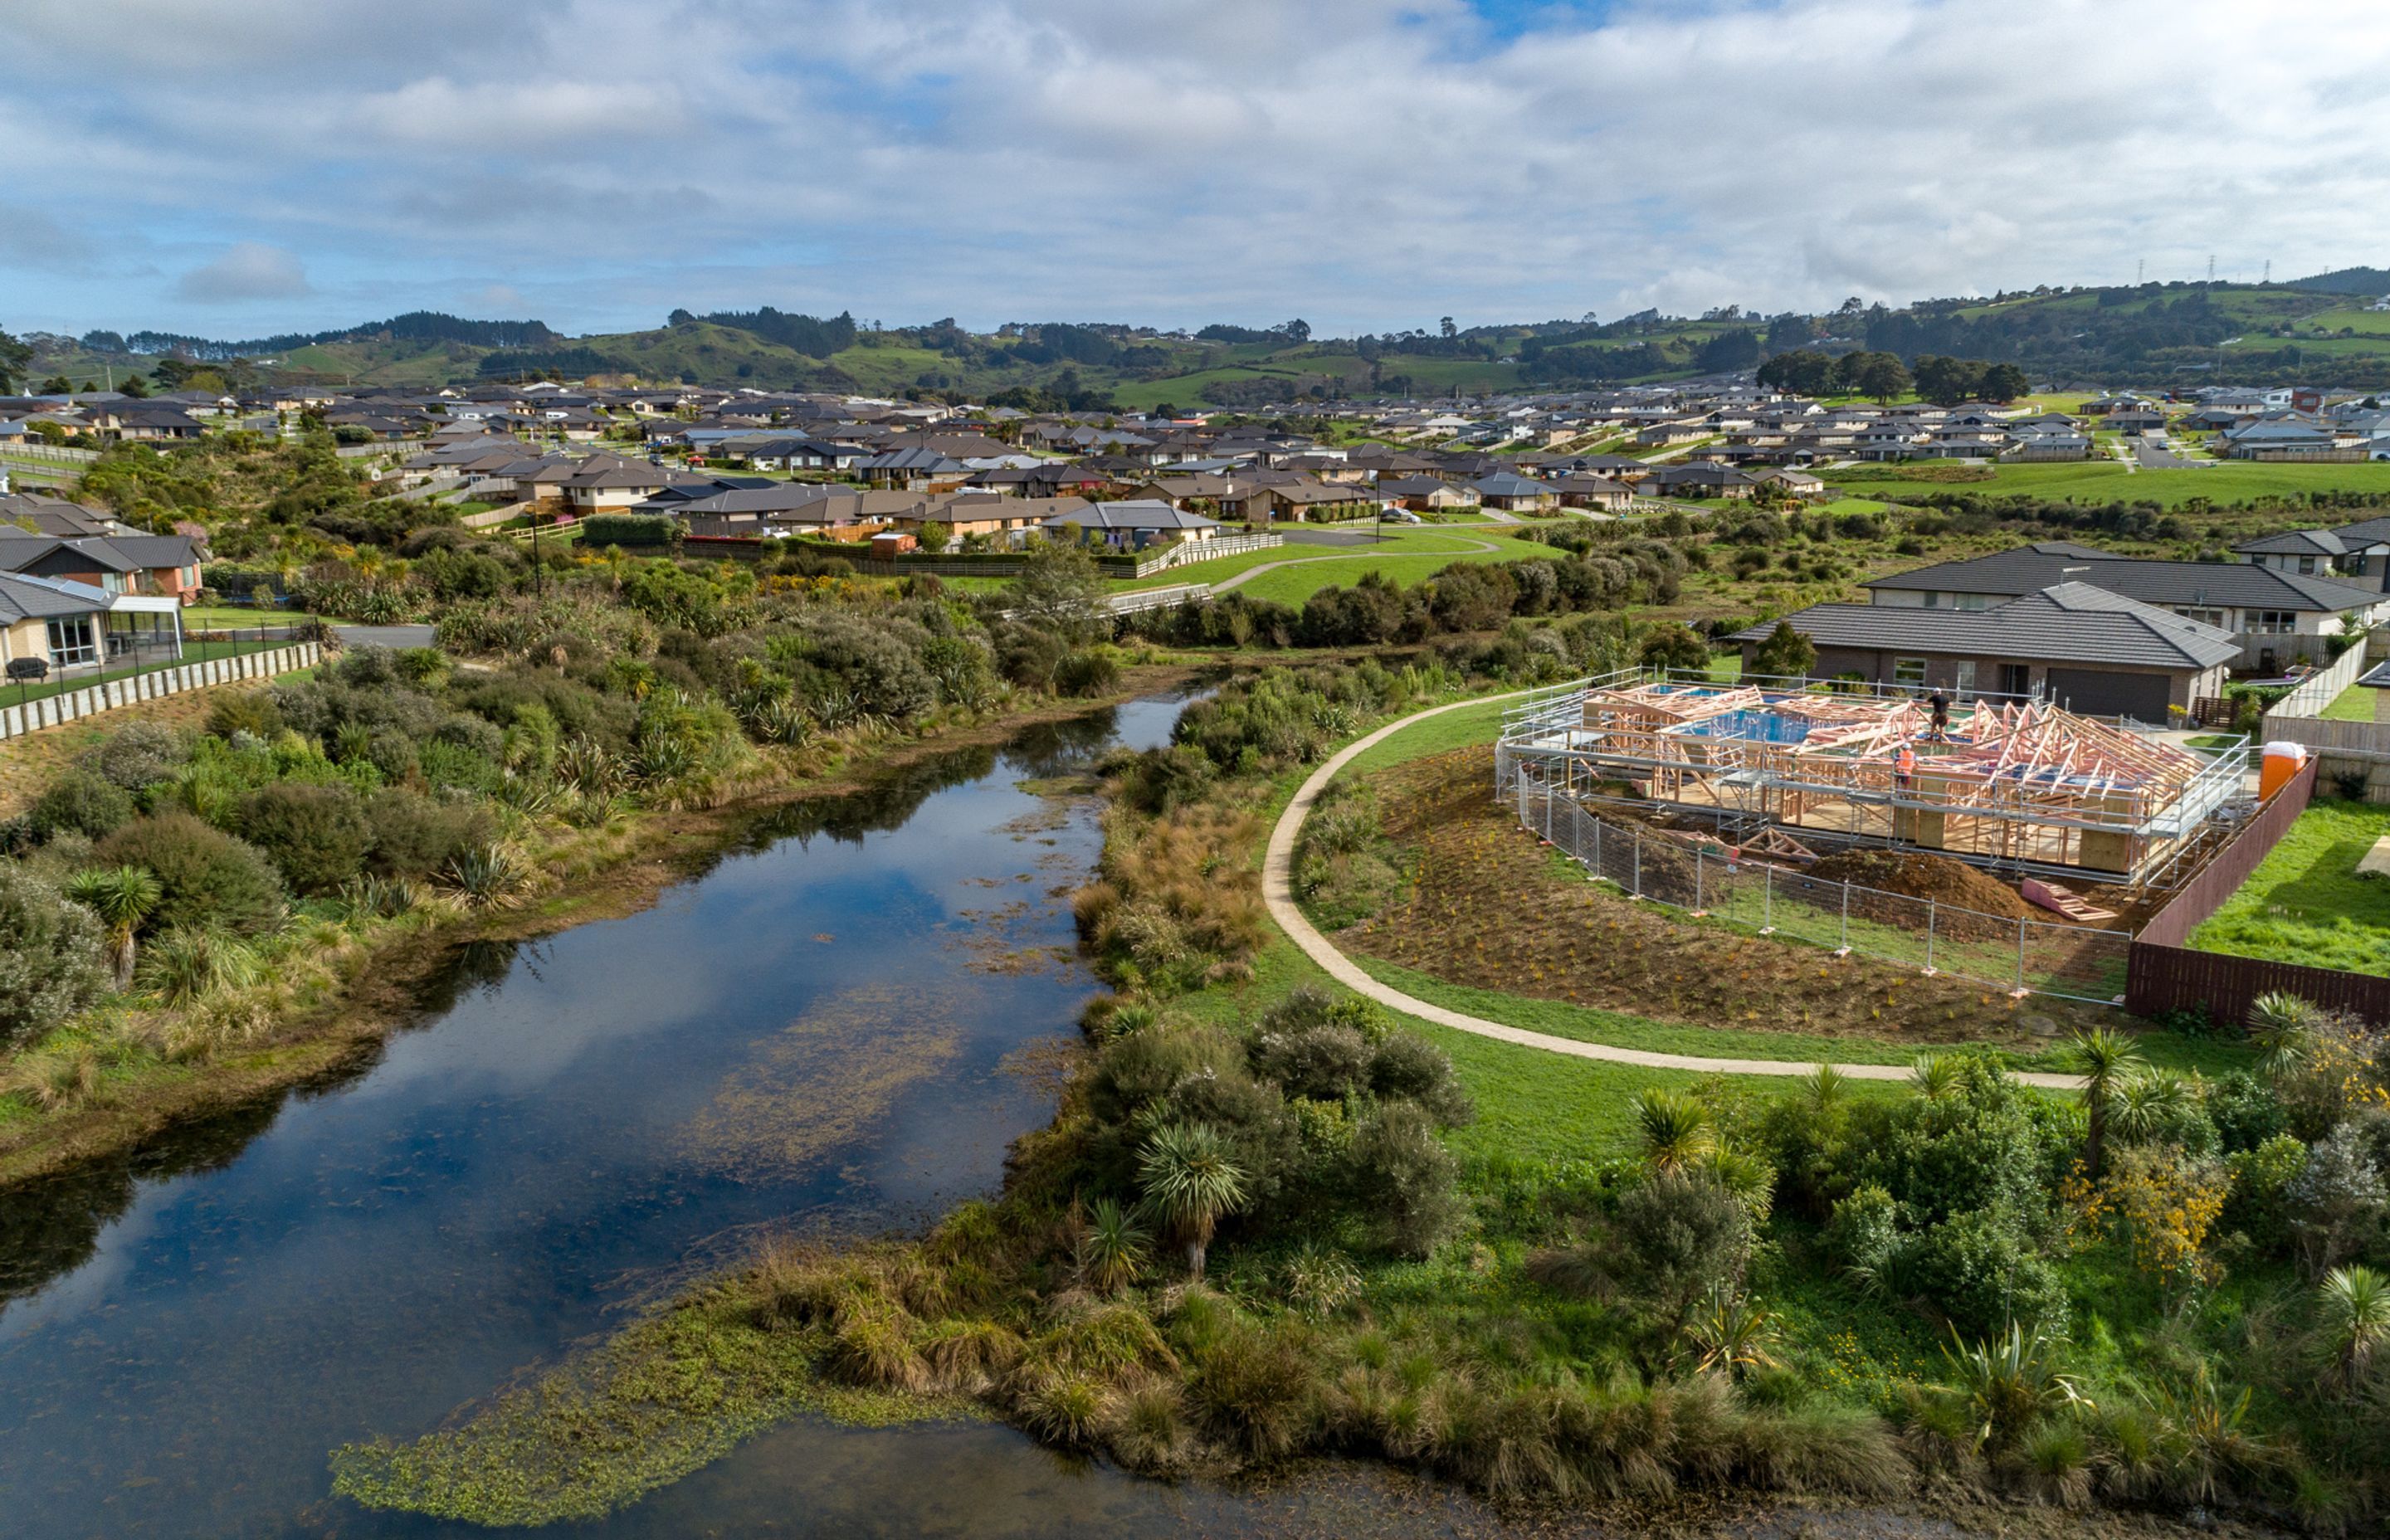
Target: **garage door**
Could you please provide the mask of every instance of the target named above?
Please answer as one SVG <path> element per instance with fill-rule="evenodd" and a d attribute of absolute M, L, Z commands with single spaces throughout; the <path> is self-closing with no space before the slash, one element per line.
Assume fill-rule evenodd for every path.
<path fill-rule="evenodd" d="M 2071 670 L 2052 667 L 2048 674 L 2049 694 L 2056 703 L 2080 714 L 2129 716 L 2143 724 L 2163 725 L 2166 722 L 2170 683 L 2165 675 L 2119 673 L 2085 669 Z"/>

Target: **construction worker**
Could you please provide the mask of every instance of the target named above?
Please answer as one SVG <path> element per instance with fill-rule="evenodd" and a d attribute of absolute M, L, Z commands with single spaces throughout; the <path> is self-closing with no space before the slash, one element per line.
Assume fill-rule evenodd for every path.
<path fill-rule="evenodd" d="M 1905 792 L 1912 788 L 1917 761 L 1912 746 L 1904 740 L 1895 758 L 1895 786 L 1898 790 Z"/>
<path fill-rule="evenodd" d="M 1933 741 L 1946 741 L 1949 727 L 1950 699 L 1946 690 L 1937 687 L 1929 699 L 1931 716 L 1931 737 Z"/>

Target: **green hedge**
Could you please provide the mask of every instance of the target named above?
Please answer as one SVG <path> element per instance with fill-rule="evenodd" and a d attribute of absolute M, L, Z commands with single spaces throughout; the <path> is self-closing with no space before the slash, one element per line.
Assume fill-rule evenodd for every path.
<path fill-rule="evenodd" d="M 582 524 L 581 543 L 585 549 L 598 549 L 608 545 L 668 545 L 680 544 L 685 533 L 678 520 L 664 517 L 621 514 L 600 514 L 588 517 Z"/>

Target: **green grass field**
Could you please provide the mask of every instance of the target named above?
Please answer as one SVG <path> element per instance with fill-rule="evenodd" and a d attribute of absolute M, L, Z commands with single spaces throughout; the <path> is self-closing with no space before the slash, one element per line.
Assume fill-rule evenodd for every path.
<path fill-rule="evenodd" d="M 2305 812 L 2248 879 L 2189 940 L 2195 949 L 2380 975 L 2390 974 L 2390 879 L 2355 877 L 2354 866 L 2377 841 L 2390 834 L 2390 807 L 2319 799 Z"/>
<path fill-rule="evenodd" d="M 1482 524 L 1463 532 L 1434 526 L 1388 527 L 1383 543 L 1365 547 L 1290 545 L 1181 566 L 1120 585 L 1126 591 L 1200 582 L 1215 584 L 1257 568 L 1272 569 L 1233 589 L 1247 596 L 1298 607 L 1321 587 L 1354 584 L 1367 572 L 1379 571 L 1404 587 L 1424 580 L 1453 561 L 1499 562 L 1554 557 L 1553 548 L 1516 538 L 1503 526 Z"/>
<path fill-rule="evenodd" d="M 2322 720 L 2371 723 L 2376 721 L 2376 702 L 2384 697 L 2384 691 L 2353 684 L 2325 708 L 2321 714 Z"/>
<path fill-rule="evenodd" d="M 2079 463 L 1999 466 L 1988 479 L 1951 481 L 1898 476 L 1896 468 L 1857 468 L 1824 474 L 1841 494 L 1895 501 L 1943 493 L 1987 494 L 2027 494 L 2056 500 L 2085 502 L 2148 502 L 2173 508 L 2199 497 L 2218 505 L 2268 496 L 2297 497 L 2317 491 L 2356 491 L 2390 496 L 2390 463 L 2309 466 L 2228 461 L 2208 468 L 2129 471 L 2120 463 L 2091 461 Z"/>

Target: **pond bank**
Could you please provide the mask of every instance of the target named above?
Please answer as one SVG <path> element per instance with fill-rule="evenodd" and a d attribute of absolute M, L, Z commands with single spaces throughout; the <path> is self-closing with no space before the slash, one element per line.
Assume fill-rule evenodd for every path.
<path fill-rule="evenodd" d="M 78 1107 L 0 1130 L 0 1194 L 85 1163 L 122 1156 L 181 1125 L 353 1075 L 392 1033 L 422 1018 L 417 1000 L 461 945 L 512 943 L 636 912 L 716 858 L 737 832 L 777 806 L 865 790 L 876 780 L 942 754 L 998 744 L 1024 730 L 1187 686 L 1204 671 L 1182 664 L 1150 664 L 1124 670 L 1114 688 L 1094 698 L 1047 700 L 1028 709 L 930 737 L 891 740 L 856 753 L 829 774 L 750 791 L 712 809 L 636 812 L 624 842 L 598 853 L 598 864 L 520 908 L 483 911 L 394 938 L 359 956 L 334 998 L 271 1027 L 263 1041 L 191 1064 L 168 1065 L 135 1083 L 116 1084 Z"/>

